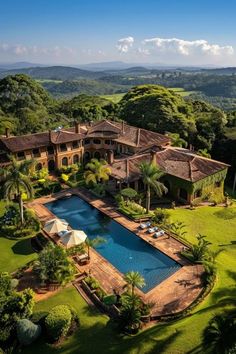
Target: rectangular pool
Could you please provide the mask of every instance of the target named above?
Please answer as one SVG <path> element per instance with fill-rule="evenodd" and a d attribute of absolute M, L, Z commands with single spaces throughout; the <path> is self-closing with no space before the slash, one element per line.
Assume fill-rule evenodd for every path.
<path fill-rule="evenodd" d="M 95 208 L 85 201 L 77 196 L 72 196 L 71 198 L 65 199 L 60 199 L 44 205 L 57 217 L 66 219 L 72 228 L 82 230 L 86 233 L 88 237 L 92 239 L 98 236 L 105 238 L 106 242 L 96 247 L 96 250 L 115 267 L 122 273 L 125 273 L 132 270 L 137 271 L 144 277 L 146 284 L 141 290 L 146 293 L 175 272 L 182 266 L 138 237 L 133 233 Z"/>

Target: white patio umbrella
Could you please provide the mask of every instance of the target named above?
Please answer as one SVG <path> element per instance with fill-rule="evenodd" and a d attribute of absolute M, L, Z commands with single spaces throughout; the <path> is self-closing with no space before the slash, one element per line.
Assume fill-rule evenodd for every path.
<path fill-rule="evenodd" d="M 47 222 L 44 227 L 44 231 L 45 231 L 50 234 L 51 233 L 57 233 L 63 230 L 66 230 L 68 225 L 68 223 L 66 223 L 58 219 L 54 219 Z"/>
<path fill-rule="evenodd" d="M 87 235 L 81 230 L 72 230 L 70 231 L 61 237 L 61 241 L 67 248 L 72 247 L 78 245 L 86 241 Z"/>

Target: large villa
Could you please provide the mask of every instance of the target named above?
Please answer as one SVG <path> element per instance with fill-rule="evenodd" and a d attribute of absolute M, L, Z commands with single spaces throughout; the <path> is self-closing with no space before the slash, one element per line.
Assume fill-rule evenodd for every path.
<path fill-rule="evenodd" d="M 109 184 L 110 189 L 118 190 L 126 185 L 137 190 L 143 190 L 143 184 L 140 178 L 139 166 L 141 162 L 156 162 L 165 174 L 163 181 L 168 189 L 168 193 L 177 200 L 186 203 L 190 203 L 197 198 L 207 198 L 213 190 L 218 190 L 223 195 L 224 180 L 227 173 L 228 165 L 218 161 L 202 157 L 189 150 L 171 146 L 171 141 L 169 137 L 161 134 L 132 126 L 122 122 L 104 120 L 99 122 L 83 124 L 77 123 L 71 128 L 59 128 L 51 131 L 21 136 L 11 136 L 7 128 L 5 136 L 0 138 L 0 166 L 7 166 L 9 162 L 8 155 L 14 155 L 17 160 L 34 159 L 38 162 L 35 169 L 39 170 L 45 167 L 52 172 L 56 169 L 73 164 L 87 162 L 92 158 L 103 159 L 107 160 L 112 172 Z"/>

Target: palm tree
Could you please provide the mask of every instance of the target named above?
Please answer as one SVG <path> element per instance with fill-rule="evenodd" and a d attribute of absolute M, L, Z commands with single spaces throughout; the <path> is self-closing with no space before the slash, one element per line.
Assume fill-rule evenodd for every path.
<path fill-rule="evenodd" d="M 151 189 L 153 189 L 157 196 L 160 197 L 165 193 L 167 193 L 168 189 L 159 180 L 164 174 L 155 163 L 148 163 L 144 162 L 140 165 L 141 177 L 146 188 L 146 212 L 149 213 L 150 207 L 150 201 Z"/>
<path fill-rule="evenodd" d="M 11 158 L 11 163 L 9 167 L 5 171 L 3 175 L 4 182 L 5 180 L 3 189 L 4 197 L 9 200 L 11 199 L 12 195 L 16 195 L 18 201 L 20 212 L 21 224 L 23 225 L 24 221 L 22 195 L 24 191 L 30 199 L 33 195 L 33 190 L 30 179 L 27 175 L 29 174 L 34 163 L 32 160 L 22 161 L 24 162 L 18 162 L 15 158 Z"/>
<path fill-rule="evenodd" d="M 125 274 L 124 279 L 131 288 L 131 294 L 134 295 L 134 291 L 135 287 L 140 287 L 141 289 L 144 285 L 145 287 L 145 281 L 141 274 L 139 272 L 135 271 L 130 271 Z"/>
<path fill-rule="evenodd" d="M 110 169 L 107 165 L 107 161 L 103 160 L 98 161 L 97 159 L 93 158 L 90 162 L 86 164 L 85 169 L 86 167 L 87 171 L 85 171 L 84 176 L 86 184 L 87 184 L 91 183 L 95 185 L 100 182 L 104 182 L 109 180 L 109 175 L 111 174 L 111 170 Z"/>
<path fill-rule="evenodd" d="M 90 240 L 87 236 L 85 243 L 87 247 L 88 260 L 89 258 L 90 260 L 90 248 L 93 247 L 99 246 L 101 244 L 106 242 L 107 241 L 103 238 L 99 236 L 95 237 L 97 238 L 91 239 Z"/>
<path fill-rule="evenodd" d="M 217 315 L 210 321 L 208 326 L 205 330 L 203 334 L 203 347 L 207 350 L 213 353 L 220 354 L 225 354 L 235 345 L 236 317 L 235 312 L 227 316 L 223 315 Z"/>

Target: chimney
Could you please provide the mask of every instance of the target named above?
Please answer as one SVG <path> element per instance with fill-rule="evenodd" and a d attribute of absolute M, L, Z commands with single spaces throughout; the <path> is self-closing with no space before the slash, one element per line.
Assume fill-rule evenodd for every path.
<path fill-rule="evenodd" d="M 9 128 L 6 128 L 5 131 L 5 135 L 7 139 L 10 135 L 10 131 Z"/>
<path fill-rule="evenodd" d="M 140 142 L 140 136 L 141 130 L 139 127 L 137 130 L 137 134 L 136 145 L 138 146 Z"/>
<path fill-rule="evenodd" d="M 122 121 L 122 134 L 126 133 L 125 132 L 125 123 L 126 122 Z"/>
<path fill-rule="evenodd" d="M 151 153 L 151 163 L 156 164 L 156 152 L 157 151 L 151 150 L 150 155 Z"/>
<path fill-rule="evenodd" d="M 76 122 L 75 123 L 75 133 L 80 134 L 81 132 L 80 127 L 80 123 Z"/>
<path fill-rule="evenodd" d="M 111 164 L 114 162 L 114 154 L 113 150 L 109 150 L 108 153 L 108 163 Z"/>

